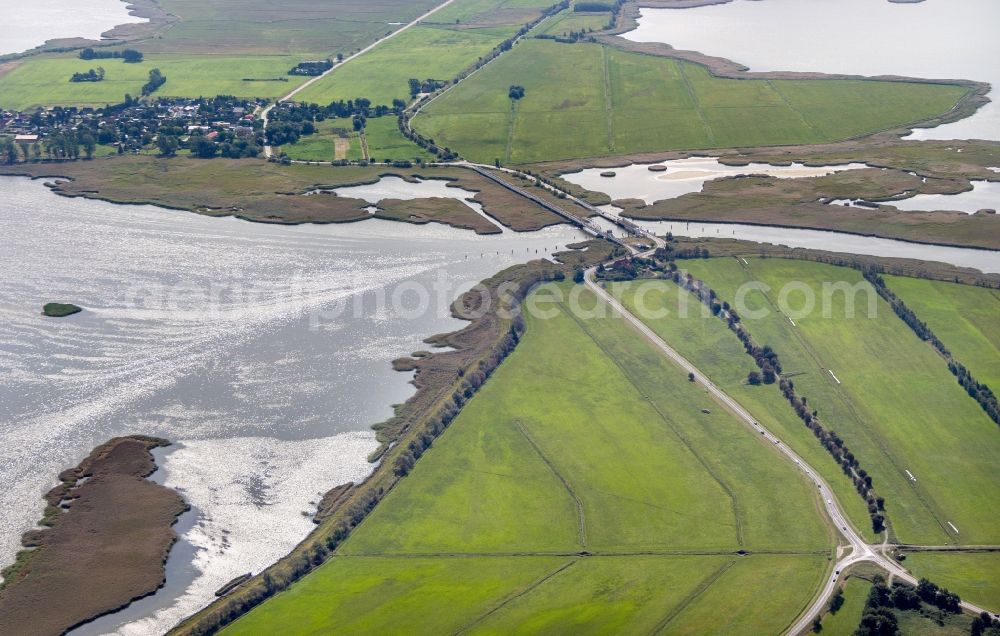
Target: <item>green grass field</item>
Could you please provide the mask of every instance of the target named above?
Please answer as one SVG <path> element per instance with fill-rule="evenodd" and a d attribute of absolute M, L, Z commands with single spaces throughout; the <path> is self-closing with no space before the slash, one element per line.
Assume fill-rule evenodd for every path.
<path fill-rule="evenodd" d="M 398 633 L 415 624 L 434 634 L 462 629 L 478 633 L 634 633 L 667 628 L 672 633 L 779 633 L 807 604 L 827 569 L 831 535 L 822 522 L 813 490 L 776 452 L 722 410 L 618 319 L 576 320 L 559 304 L 546 304 L 553 316 L 531 319 L 523 342 L 403 481 L 383 500 L 326 565 L 233 624 L 228 634 L 270 633 L 279 627 L 286 633 Z M 550 286 L 534 294 L 535 300 L 554 289 Z M 597 300 L 586 291 L 584 301 L 592 305 Z"/>
<path fill-rule="evenodd" d="M 850 80 L 734 80 L 711 77 L 704 67 L 675 60 L 628 52 L 592 43 L 561 44 L 545 40 L 525 40 L 513 50 L 427 107 L 413 122 L 421 133 L 460 151 L 465 157 L 490 163 L 497 157 L 514 163 L 668 150 L 784 144 L 820 143 L 885 129 L 947 112 L 967 91 L 959 86 Z M 514 83 L 527 88 L 513 115 L 506 90 Z M 488 123 L 510 131 L 509 137 L 477 134 L 477 125 Z"/>
<path fill-rule="evenodd" d="M 460 0 L 437 12 L 428 19 L 426 23 L 431 23 L 451 26 L 483 28 L 493 26 L 505 26 L 526 24 L 539 14 L 540 10 L 555 4 L 552 0 Z"/>
<path fill-rule="evenodd" d="M 142 50 L 149 52 L 236 54 L 292 54 L 300 59 L 313 59 L 342 53 L 346 55 L 359 49 L 398 27 L 389 23 L 407 23 L 438 4 L 440 0 L 341 0 L 331 3 L 319 3 L 308 0 L 288 0 L 278 3 L 261 0 L 242 0 L 238 3 L 218 1 L 182 0 L 162 0 L 158 3 L 164 10 L 182 18 L 160 36 L 142 42 Z"/>
<path fill-rule="evenodd" d="M 842 586 L 844 593 L 844 603 L 837 613 L 833 614 L 827 612 L 822 619 L 822 633 L 826 636 L 853 636 L 860 622 L 869 592 L 872 586 L 869 581 L 855 576 L 850 576 Z"/>
<path fill-rule="evenodd" d="M 551 20 L 538 31 L 537 35 L 549 35 L 558 37 L 567 36 L 573 32 L 583 32 L 598 31 L 604 29 L 611 19 L 611 13 L 579 13 L 568 11 L 560 13 L 558 17 Z"/>
<path fill-rule="evenodd" d="M 125 94 L 139 96 L 152 68 L 159 68 L 168 80 L 154 95 L 166 97 L 175 96 L 191 97 L 225 95 L 241 97 L 279 97 L 303 82 L 307 78 L 286 76 L 287 71 L 299 61 L 298 57 L 280 56 L 230 56 L 200 55 L 184 56 L 150 56 L 141 64 L 127 64 L 119 60 L 86 60 L 65 56 L 43 56 L 27 58 L 11 71 L 0 76 L 0 107 L 22 110 L 41 105 L 62 105 L 99 106 L 123 102 Z M 106 70 L 105 81 L 73 83 L 68 80 L 74 72 L 83 72 L 100 66 Z M 244 79 L 284 78 L 289 81 L 241 81 Z"/>
<path fill-rule="evenodd" d="M 370 156 L 374 161 L 397 160 L 413 160 L 418 158 L 427 161 L 434 161 L 436 157 L 407 139 L 399 131 L 396 117 L 384 116 L 384 117 L 366 120 L 365 136 Z"/>
<path fill-rule="evenodd" d="M 359 136 L 353 130 L 351 118 L 333 119 L 325 120 L 316 124 L 317 132 L 312 135 L 302 137 L 297 143 L 282 145 L 281 150 L 294 160 L 320 161 L 328 162 L 336 159 L 359 160 L 363 158 Z M 336 129 L 341 129 L 349 131 L 347 138 L 342 138 Z M 338 157 L 336 146 L 338 143 L 345 147 Z"/>
<path fill-rule="evenodd" d="M 925 577 L 957 593 L 964 599 L 993 611 L 1000 609 L 1000 553 L 994 552 L 984 553 L 909 552 L 904 565 L 919 577 Z"/>
<path fill-rule="evenodd" d="M 347 63 L 297 96 L 299 101 L 327 104 L 333 101 L 366 97 L 376 104 L 391 104 L 395 98 L 409 101 L 409 78 L 450 80 L 459 72 L 493 49 L 504 37 L 492 32 L 481 33 L 477 30 L 463 30 L 420 26 L 407 30 L 363 56 Z"/>
<path fill-rule="evenodd" d="M 1000 305 L 1000 291 L 953 283 L 890 276 L 885 279 L 890 287 L 934 332 L 946 345 L 959 362 L 967 366 L 980 382 L 984 382 L 1000 395 Z"/>
<path fill-rule="evenodd" d="M 759 343 L 774 346 L 797 390 L 819 414 L 826 427 L 837 432 L 873 478 L 875 488 L 887 501 L 887 512 L 897 538 L 903 542 L 933 545 L 946 543 L 989 544 L 1000 542 L 1000 529 L 991 510 L 1000 492 L 994 468 L 1000 458 L 996 426 L 953 379 L 941 357 L 927 344 L 919 340 L 880 298 L 875 300 L 875 317 L 868 318 L 866 285 L 855 270 L 809 262 L 778 259 L 748 259 L 748 266 L 735 259 L 708 259 L 683 263 L 695 276 L 707 281 L 723 298 L 735 302 L 738 287 L 752 280 L 770 286 L 767 294 L 753 290 L 745 295 L 744 323 Z M 793 316 L 796 326 L 774 308 L 784 285 L 792 281 L 801 289 L 810 289 L 816 299 L 816 310 L 805 316 Z M 847 318 L 847 293 L 833 293 L 827 318 L 823 316 L 823 284 L 838 282 L 857 286 L 855 318 Z M 792 289 L 787 298 L 790 308 L 802 308 L 803 292 Z M 751 311 L 767 310 L 767 316 L 752 320 Z M 950 528 L 949 521 L 959 529 L 958 535 Z M 917 479 L 909 480 L 906 469 Z"/>
<path fill-rule="evenodd" d="M 821 474 L 834 490 L 840 503 L 857 528 L 871 540 L 875 539 L 864 502 L 857 495 L 852 483 L 793 412 L 776 386 L 751 386 L 746 383 L 747 374 L 756 369 L 754 362 L 746 355 L 740 342 L 720 319 L 703 312 L 694 297 L 670 281 L 636 281 L 612 284 L 608 289 L 639 317 L 650 316 L 645 321 L 653 330 L 712 379 L 719 386 L 746 408 L 762 423 L 787 443 Z M 663 318 L 657 317 L 664 312 L 668 312 Z"/>

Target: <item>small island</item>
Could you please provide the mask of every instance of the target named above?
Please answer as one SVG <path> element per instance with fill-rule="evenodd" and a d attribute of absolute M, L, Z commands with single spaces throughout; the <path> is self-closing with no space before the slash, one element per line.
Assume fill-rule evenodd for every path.
<path fill-rule="evenodd" d="M 82 311 L 82 308 L 73 304 L 67 303 L 48 303 L 43 306 L 42 315 L 49 317 L 64 317 L 78 313 Z"/>

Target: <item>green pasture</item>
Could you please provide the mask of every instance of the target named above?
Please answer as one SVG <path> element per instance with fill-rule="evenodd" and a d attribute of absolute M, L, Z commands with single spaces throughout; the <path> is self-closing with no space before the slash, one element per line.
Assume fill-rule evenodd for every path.
<path fill-rule="evenodd" d="M 298 58 L 286 56 L 256 56 L 196 55 L 182 56 L 148 56 L 140 64 L 128 64 L 116 59 L 86 61 L 73 57 L 38 56 L 25 59 L 12 70 L 0 76 L 0 107 L 23 110 L 42 105 L 57 105 L 100 106 L 122 102 L 126 93 L 138 97 L 151 69 L 158 67 L 168 80 L 154 95 L 190 97 L 226 95 L 249 98 L 256 97 L 274 98 L 285 94 L 304 81 L 302 77 L 286 76 L 287 71 L 298 62 Z M 106 70 L 104 81 L 71 83 L 69 79 L 74 72 L 83 72 L 100 66 Z M 259 80 L 283 78 L 289 81 L 243 81 L 243 78 Z"/>
<path fill-rule="evenodd" d="M 873 478 L 875 490 L 887 499 L 886 510 L 898 541 L 910 543 L 936 545 L 947 543 L 987 544 L 1000 542 L 1000 530 L 991 509 L 1000 492 L 994 468 L 1000 457 L 996 426 L 953 379 L 943 359 L 926 343 L 919 340 L 862 279 L 858 271 L 818 263 L 779 259 L 747 259 L 748 265 L 736 259 L 685 260 L 684 266 L 735 305 L 740 286 L 752 282 L 767 286 L 762 290 L 744 288 L 742 307 L 736 305 L 745 325 L 759 344 L 772 346 L 780 355 L 785 372 L 828 428 L 837 432 Z M 815 309 L 804 315 L 792 315 L 805 307 L 806 289 L 816 301 Z M 784 294 L 789 316 L 777 312 Z M 849 318 L 849 298 L 854 300 L 854 318 Z M 824 285 L 830 298 L 824 311 Z M 847 292 L 829 286 L 850 287 Z M 758 310 L 767 315 L 753 318 Z"/>
<path fill-rule="evenodd" d="M 954 85 L 854 80 L 740 80 L 712 77 L 704 67 L 667 58 L 629 52 L 593 43 L 562 44 L 549 40 L 524 40 L 521 45 L 431 104 L 414 121 L 420 132 L 456 149 L 471 160 L 492 161 L 497 153 L 494 145 L 482 143 L 461 120 L 486 115 L 513 118 L 511 151 L 508 160 L 515 163 L 669 150 L 787 144 L 822 143 L 904 125 L 948 111 L 967 91 Z M 526 87 L 526 93 L 512 116 L 507 90 L 512 83 Z"/>
<path fill-rule="evenodd" d="M 348 62 L 295 97 L 300 101 L 324 104 L 343 99 L 367 98 L 376 104 L 391 104 L 395 98 L 410 101 L 408 79 L 422 79 L 450 80 L 462 70 L 493 49 L 504 38 L 490 33 L 484 34 L 474 30 L 460 30 L 423 26 L 410 29 L 389 40 L 363 56 Z"/>
<path fill-rule="evenodd" d="M 1000 611 L 1000 552 L 908 552 L 904 565 L 918 577 L 925 577 L 939 585 L 959 594 L 963 599 L 995 612 Z"/>
<path fill-rule="evenodd" d="M 958 361 L 965 365 L 979 381 L 987 384 L 995 393 L 1000 394 L 1000 291 L 955 283 L 889 276 L 886 280 L 890 287 L 931 329 L 942 340 Z"/>
<path fill-rule="evenodd" d="M 343 129 L 349 131 L 348 136 L 345 140 L 349 145 L 347 152 L 343 158 L 349 160 L 359 160 L 363 158 L 359 136 L 353 129 L 352 120 L 348 118 L 330 118 L 316 124 L 317 132 L 312 135 L 304 136 L 295 144 L 288 144 L 281 147 L 281 151 L 285 153 L 291 158 L 296 160 L 317 161 L 329 162 L 335 159 L 336 152 L 335 147 L 336 140 L 341 137 L 336 129 Z"/>
<path fill-rule="evenodd" d="M 434 161 L 436 157 L 407 139 L 403 136 L 398 127 L 397 118 L 392 115 L 367 120 L 365 135 L 370 157 L 375 161 L 381 162 L 387 160 L 413 160 L 418 158 L 427 161 Z"/>
<path fill-rule="evenodd" d="M 869 581 L 855 576 L 850 576 L 842 585 L 844 597 L 844 603 L 836 613 L 825 613 L 822 618 L 822 635 L 827 636 L 852 636 L 859 625 L 866 603 L 869 592 L 872 586 Z"/>
<path fill-rule="evenodd" d="M 746 383 L 747 375 L 758 368 L 746 354 L 741 343 L 722 321 L 705 310 L 693 296 L 672 282 L 664 280 L 639 280 L 613 284 L 608 288 L 628 309 L 641 318 L 660 336 L 709 377 L 717 385 L 751 412 L 755 418 L 791 447 L 821 474 L 837 495 L 838 501 L 859 530 L 871 540 L 875 540 L 865 504 L 839 466 L 817 442 L 811 431 L 802 424 L 776 386 L 752 386 Z"/>

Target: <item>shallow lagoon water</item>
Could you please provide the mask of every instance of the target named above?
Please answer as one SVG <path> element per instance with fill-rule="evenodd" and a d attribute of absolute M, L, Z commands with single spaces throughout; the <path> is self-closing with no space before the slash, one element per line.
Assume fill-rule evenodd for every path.
<path fill-rule="evenodd" d="M 978 181 L 972 181 L 973 190 L 953 195 L 931 194 L 919 194 L 909 198 L 890 202 L 890 204 L 903 211 L 959 211 L 972 214 L 982 209 L 991 209 L 995 211 L 1000 209 L 1000 182 Z"/>
<path fill-rule="evenodd" d="M 589 169 L 562 175 L 563 179 L 592 191 L 605 193 L 613 199 L 640 199 L 649 204 L 659 201 L 701 191 L 705 182 L 719 178 L 748 174 L 767 175 L 779 178 L 801 178 L 822 176 L 842 171 L 866 168 L 867 164 L 855 163 L 832 166 L 805 166 L 796 162 L 786 167 L 761 163 L 751 163 L 744 166 L 728 166 L 711 157 L 691 157 L 682 159 L 665 161 L 658 164 L 667 167 L 667 172 L 654 172 L 649 170 L 649 166 L 637 164 L 613 169 L 614 177 L 601 177 L 608 169 Z"/>
<path fill-rule="evenodd" d="M 286 552 L 313 527 L 307 516 L 322 491 L 345 481 L 362 479 L 372 468 L 365 458 L 376 445 L 370 426 L 392 415 L 391 405 L 411 396 L 410 375 L 391 371 L 390 359 L 427 347 L 422 338 L 465 325 L 449 315 L 450 302 L 461 291 L 510 264 L 548 255 L 583 236 L 565 225 L 531 233 L 484 236 L 435 224 L 419 226 L 376 220 L 347 225 L 278 226 L 207 217 L 148 206 L 127 206 L 56 196 L 39 181 L 0 177 L 0 388 L 0 534 L 0 565 L 12 561 L 20 535 L 42 515 L 42 496 L 63 468 L 74 465 L 94 446 L 117 434 L 142 433 L 163 436 L 178 443 L 165 459 L 163 482 L 178 488 L 196 509 L 197 519 L 183 536 L 194 562 L 167 564 L 172 574 L 189 570 L 192 583 L 171 598 L 156 594 L 146 607 L 159 608 L 157 615 L 119 631 L 138 634 L 159 633 L 212 598 L 213 591 L 237 574 L 259 570 Z M 41 317 L 41 305 L 56 298 L 76 303 L 86 310 L 66 320 Z"/>
<path fill-rule="evenodd" d="M 0 0 L 0 55 L 22 52 L 41 45 L 50 39 L 79 37 L 98 40 L 103 33 L 120 24 L 143 22 L 147 20 L 128 14 L 126 3 L 120 0 L 34 0 L 28 3 L 21 0 Z"/>
<path fill-rule="evenodd" d="M 686 9 L 642 9 L 638 28 L 622 36 L 638 42 L 664 42 L 683 50 L 693 50 L 739 62 L 754 71 L 809 71 L 866 75 L 897 75 L 934 79 L 969 79 L 993 84 L 992 101 L 970 118 L 933 129 L 918 129 L 912 139 L 1000 139 L 1000 103 L 995 95 L 1000 84 L 1000 38 L 996 38 L 1000 15 L 1000 4 L 994 0 L 925 0 L 919 3 L 892 3 L 885 0 L 736 0 L 732 3 Z"/>
<path fill-rule="evenodd" d="M 451 198 L 461 202 L 504 232 L 510 230 L 485 213 L 481 204 L 473 200 L 478 193 L 449 185 L 447 181 L 434 179 L 409 181 L 396 176 L 382 177 L 377 183 L 336 188 L 332 190 L 337 196 L 362 199 L 371 204 L 377 204 L 385 199 L 411 200 L 421 198 Z"/>

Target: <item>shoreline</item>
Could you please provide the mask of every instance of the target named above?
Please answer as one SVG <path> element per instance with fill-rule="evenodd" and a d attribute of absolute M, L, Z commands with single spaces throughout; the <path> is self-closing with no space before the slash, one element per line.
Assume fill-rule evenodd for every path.
<path fill-rule="evenodd" d="M 403 357 L 393 361 L 394 370 L 415 373 L 412 382 L 417 392 L 396 409 L 394 417 L 373 426 L 381 446 L 368 459 L 379 466 L 360 484 L 334 486 L 323 497 L 324 506 L 317 511 L 317 528 L 277 562 L 225 596 L 173 627 L 169 634 L 211 634 L 290 585 L 331 557 L 351 532 L 400 481 L 437 436 L 444 431 L 465 404 L 518 343 L 525 324 L 519 313 L 520 303 L 537 284 L 571 276 L 575 268 L 608 260 L 617 248 L 609 242 L 595 239 L 568 246 L 571 250 L 554 255 L 559 263 L 539 259 L 504 269 L 481 283 L 485 296 L 473 289 L 460 295 L 451 305 L 453 317 L 468 323 L 454 332 L 427 336 L 425 343 L 440 350 L 427 355 Z"/>
<path fill-rule="evenodd" d="M 82 37 L 52 38 L 30 49 L 18 52 L 0 54 L 0 64 L 14 62 L 29 57 L 46 53 L 54 53 L 67 52 L 88 47 L 101 48 L 118 46 L 159 35 L 174 24 L 180 21 L 179 17 L 162 9 L 156 0 L 119 0 L 126 4 L 126 11 L 129 16 L 143 18 L 145 22 L 129 22 L 115 25 L 100 34 L 99 39 L 93 39 Z"/>
<path fill-rule="evenodd" d="M 416 225 L 426 224 L 426 221 L 370 215 L 363 217 L 325 220 L 319 219 L 286 220 L 278 219 L 270 220 L 253 218 L 228 210 L 199 209 L 170 204 L 152 200 L 117 200 L 103 196 L 99 192 L 82 191 L 78 193 L 61 191 L 53 186 L 48 189 L 55 194 L 68 198 L 84 198 L 106 202 L 115 205 L 145 205 L 217 218 L 231 217 L 245 222 L 292 226 L 303 225 L 328 225 L 358 223 L 373 218 Z M 921 240 L 882 233 L 830 228 L 813 225 L 797 225 L 735 219 L 708 219 L 670 216 L 658 217 L 635 216 L 627 209 L 622 212 L 623 217 L 646 221 L 717 223 L 734 225 L 738 224 L 794 230 L 807 230 L 899 241 L 912 244 L 992 252 L 1000 251 L 1000 246 L 992 247 L 937 240 Z M 22 177 L 35 181 L 49 179 L 61 179 L 72 182 L 74 177 L 52 174 L 37 175 L 26 172 L 13 172 L 0 169 L 0 177 Z M 611 204 L 612 200 L 602 193 L 587 190 L 574 184 L 571 192 L 594 192 L 602 197 L 599 202 L 590 201 L 596 205 Z M 405 180 L 410 177 L 396 173 L 380 174 L 379 179 L 357 182 L 362 185 L 376 183 L 384 176 L 396 176 Z M 523 230 L 497 220 L 514 233 L 529 233 L 549 226 Z M 429 222 L 469 231 L 476 231 L 469 228 L 439 220 Z M 646 161 L 635 161 L 598 167 L 623 167 L 631 165 L 645 165 Z M 682 158 L 686 156 L 710 156 L 680 151 L 670 158 Z M 574 168 L 570 170 L 558 172 L 558 176 L 591 168 Z M 720 163 L 725 163 L 726 156 L 719 156 Z M 495 233 L 475 233 L 481 236 L 487 236 Z M 974 215 L 959 213 L 963 217 L 974 217 Z M 918 213 L 899 213 L 909 215 Z M 430 179 L 443 177 L 425 177 Z"/>
<path fill-rule="evenodd" d="M 146 479 L 158 468 L 150 450 L 171 444 L 167 440 L 141 435 L 114 438 L 94 448 L 80 464 L 59 474 L 60 483 L 43 496 L 48 505 L 38 527 L 25 531 L 21 544 L 26 548 L 4 572 L 6 578 L 0 590 L 0 632 L 9 633 L 62 633 L 123 609 L 138 600 L 154 594 L 166 584 L 165 565 L 171 549 L 178 538 L 173 526 L 189 506 L 176 491 Z"/>
<path fill-rule="evenodd" d="M 420 225 L 432 223 L 474 232 L 478 236 L 496 235 L 508 230 L 518 233 L 530 233 L 564 222 L 531 201 L 516 199 L 511 204 L 505 193 L 457 166 L 416 167 L 408 172 L 391 169 L 380 171 L 376 165 L 368 176 L 332 184 L 315 182 L 288 191 L 268 193 L 276 203 L 257 211 L 250 209 L 256 202 L 248 200 L 228 199 L 233 205 L 222 207 L 199 202 L 185 204 L 171 201 L 169 193 L 164 196 L 114 196 L 93 188 L 100 184 L 87 183 L 75 190 L 69 190 L 65 184 L 79 185 L 83 177 L 100 178 L 102 174 L 76 174 L 72 167 L 81 166 L 86 169 L 102 161 L 129 162 L 115 158 L 86 161 L 81 160 L 0 166 L 0 176 L 29 178 L 34 181 L 43 181 L 51 193 L 68 198 L 84 198 L 119 205 L 146 205 L 212 217 L 230 217 L 249 222 L 277 225 L 322 225 L 354 223 L 375 219 Z M 476 193 L 472 200 L 482 206 L 483 214 L 502 226 L 503 230 L 488 221 L 462 200 L 447 198 L 452 209 L 439 217 L 427 216 L 426 203 L 440 197 L 432 196 L 401 200 L 387 197 L 375 204 L 356 198 L 336 196 L 306 196 L 309 192 L 376 184 L 385 177 L 396 177 L 413 184 L 426 181 L 446 181 L 448 185 Z M 273 168 L 272 163 L 238 160 L 257 167 Z M 413 214 L 402 214 L 399 208 L 412 205 Z M 375 213 L 367 212 L 368 207 L 378 208 Z M 289 203 L 283 210 L 274 206 Z M 183 158 L 174 161 L 189 161 Z"/>

